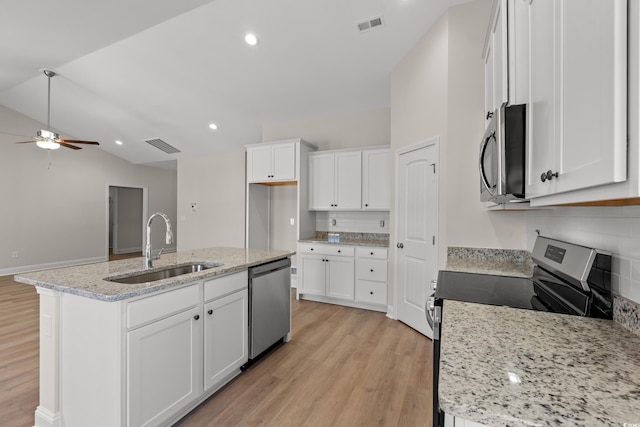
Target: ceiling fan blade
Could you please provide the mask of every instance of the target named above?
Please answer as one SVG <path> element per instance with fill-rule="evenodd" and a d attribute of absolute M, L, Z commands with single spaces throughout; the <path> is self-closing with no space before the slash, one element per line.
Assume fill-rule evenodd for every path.
<path fill-rule="evenodd" d="M 79 150 L 83 148 L 79 147 L 67 143 L 62 141 L 58 141 L 58 145 L 59 143 L 61 146 L 75 150 Z"/>
<path fill-rule="evenodd" d="M 36 140 L 32 140 L 28 141 L 23 141 L 15 142 L 18 144 L 26 143 L 30 143 L 37 142 Z"/>
<path fill-rule="evenodd" d="M 7 135 L 23 137 L 30 138 L 31 136 L 19 134 L 10 133 L 6 132 L 1 132 L 0 130 L 0 134 L 4 134 Z"/>
<path fill-rule="evenodd" d="M 58 141 L 61 143 L 65 143 L 84 144 L 95 145 L 99 145 L 99 143 L 94 141 L 86 141 L 76 140 L 62 139 Z"/>

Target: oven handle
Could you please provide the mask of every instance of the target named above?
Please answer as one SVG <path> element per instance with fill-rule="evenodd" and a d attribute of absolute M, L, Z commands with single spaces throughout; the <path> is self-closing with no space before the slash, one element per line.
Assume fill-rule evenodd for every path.
<path fill-rule="evenodd" d="M 487 179 L 484 167 L 484 163 L 483 161 L 486 149 L 490 139 L 493 138 L 495 139 L 495 131 L 492 131 L 483 141 L 480 149 L 479 166 L 481 181 L 487 191 L 491 192 L 492 189 Z"/>
<path fill-rule="evenodd" d="M 426 319 L 431 329 L 433 330 L 434 326 L 434 322 L 435 298 L 435 291 L 427 298 L 425 306 L 425 313 Z"/>

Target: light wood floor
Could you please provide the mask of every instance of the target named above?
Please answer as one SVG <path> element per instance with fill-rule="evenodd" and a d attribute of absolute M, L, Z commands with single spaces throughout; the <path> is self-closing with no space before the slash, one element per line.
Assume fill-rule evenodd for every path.
<path fill-rule="evenodd" d="M 431 419 L 431 341 L 398 321 L 390 320 L 382 313 L 293 299 L 292 310 L 293 340 L 277 348 L 267 357 L 249 369 L 178 423 L 180 427 L 255 426 L 308 426 L 429 426 Z M 0 277 L 0 426 L 32 426 L 38 398 L 38 298 L 34 287 L 14 282 L 10 276 Z"/>

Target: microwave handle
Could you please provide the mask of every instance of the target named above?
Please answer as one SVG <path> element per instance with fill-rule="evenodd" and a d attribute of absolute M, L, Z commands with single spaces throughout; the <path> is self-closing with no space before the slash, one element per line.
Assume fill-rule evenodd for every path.
<path fill-rule="evenodd" d="M 495 131 L 492 131 L 483 141 L 481 145 L 479 162 L 479 166 L 481 181 L 482 183 L 488 191 L 491 191 L 490 183 L 489 185 L 484 168 L 484 164 L 483 160 L 486 149 L 490 139 L 495 137 Z"/>

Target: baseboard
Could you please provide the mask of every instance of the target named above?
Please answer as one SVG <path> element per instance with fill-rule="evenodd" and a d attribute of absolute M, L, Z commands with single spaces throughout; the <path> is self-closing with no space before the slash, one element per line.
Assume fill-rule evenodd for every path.
<path fill-rule="evenodd" d="M 0 276 L 5 276 L 37 271 L 80 265 L 108 261 L 108 256 L 104 256 L 63 261 L 48 263 L 22 266 L 0 269 Z"/>
<path fill-rule="evenodd" d="M 133 247 L 131 248 L 119 248 L 118 250 L 114 250 L 113 253 L 115 254 L 119 254 L 138 253 L 142 253 L 143 249 L 142 247 Z"/>
<path fill-rule="evenodd" d="M 38 406 L 35 412 L 35 422 L 34 427 L 58 427 L 62 426 L 60 414 L 58 413 L 53 413 L 46 408 L 42 406 Z"/>

